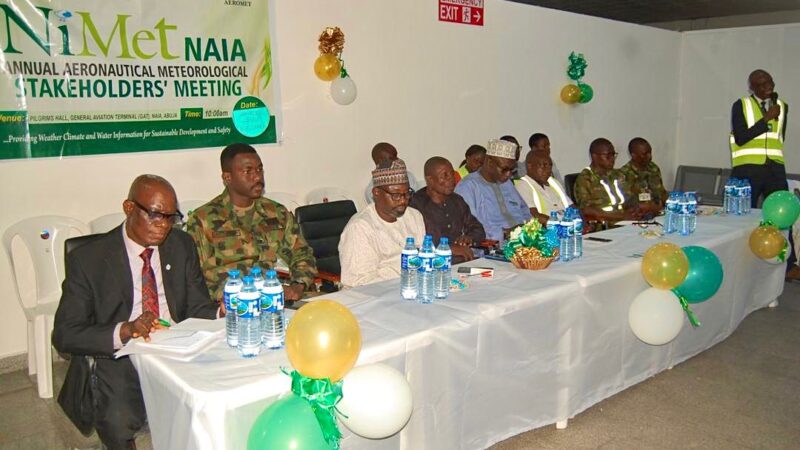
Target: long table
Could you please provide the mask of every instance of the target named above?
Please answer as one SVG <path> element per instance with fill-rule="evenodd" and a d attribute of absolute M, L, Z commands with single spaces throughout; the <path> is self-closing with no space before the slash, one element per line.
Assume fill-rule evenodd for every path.
<path fill-rule="evenodd" d="M 691 357 L 725 339 L 750 312 L 768 305 L 782 293 L 784 265 L 774 266 L 754 258 L 746 241 L 761 215 L 757 211 L 743 217 L 699 216 L 697 232 L 687 237 L 669 235 L 656 240 L 643 237 L 636 225 L 596 233 L 613 241 L 601 244 L 585 241 L 583 258 L 569 263 L 555 263 L 545 271 L 518 270 L 507 263 L 479 260 L 468 265 L 495 267 L 495 278 L 473 280 L 467 290 L 454 293 L 445 301 L 424 305 L 400 299 L 397 280 L 382 282 L 324 296 L 347 305 L 359 320 L 364 344 L 357 364 L 383 362 L 406 374 L 414 396 L 414 410 L 408 425 L 399 434 L 383 440 L 368 440 L 352 434 L 343 427 L 342 449 L 483 449 L 505 438 L 545 425 L 562 422 L 606 398 Z M 140 377 L 155 449 L 244 449 L 250 427 L 261 411 L 289 390 L 290 380 L 279 368 L 291 368 L 284 350 L 268 351 L 253 359 L 242 359 L 222 341 L 188 363 L 161 356 L 133 355 Z M 628 327 L 628 309 L 635 296 L 648 287 L 640 272 L 642 254 L 651 246 L 662 241 L 707 247 L 719 256 L 725 271 L 720 291 L 708 301 L 692 306 L 703 326 L 694 328 L 686 321 L 680 335 L 668 345 L 652 346 L 639 341 Z M 211 330 L 224 327 L 222 320 L 203 325 Z"/>

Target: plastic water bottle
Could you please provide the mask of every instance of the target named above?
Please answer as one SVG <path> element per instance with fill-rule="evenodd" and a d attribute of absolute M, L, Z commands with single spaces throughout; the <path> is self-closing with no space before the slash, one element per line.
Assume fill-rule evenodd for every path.
<path fill-rule="evenodd" d="M 737 202 L 736 207 L 736 214 L 740 215 L 744 214 L 745 192 L 744 180 L 742 179 L 737 180 L 737 184 L 735 189 Z"/>
<path fill-rule="evenodd" d="M 743 187 L 742 212 L 743 215 L 746 215 L 750 213 L 752 197 L 752 188 L 749 179 L 746 178 L 742 180 Z"/>
<path fill-rule="evenodd" d="M 735 183 L 736 179 L 730 176 L 727 180 L 724 186 L 723 211 L 724 214 L 735 214 L 734 202 L 735 194 Z"/>
<path fill-rule="evenodd" d="M 261 340 L 266 348 L 275 349 L 283 347 L 285 342 L 284 292 L 282 284 L 277 278 L 277 274 L 275 270 L 268 270 L 261 293 Z"/>
<path fill-rule="evenodd" d="M 254 285 L 259 292 L 260 292 L 263 287 L 265 279 L 262 269 L 258 266 L 253 266 L 250 270 L 250 275 L 253 279 Z"/>
<path fill-rule="evenodd" d="M 679 204 L 679 200 L 680 192 L 674 191 L 670 192 L 665 207 L 665 213 L 663 229 L 666 234 L 670 234 L 677 231 L 677 215 Z"/>
<path fill-rule="evenodd" d="M 573 247 L 574 231 L 572 219 L 568 212 L 565 212 L 560 223 L 562 228 L 559 230 L 560 244 L 560 261 L 567 262 L 572 260 L 574 251 Z"/>
<path fill-rule="evenodd" d="M 439 245 L 436 249 L 435 254 L 436 255 L 438 264 L 434 264 L 435 266 L 439 266 L 435 274 L 435 278 L 434 295 L 437 300 L 442 300 L 448 298 L 451 278 L 451 274 L 452 252 L 449 245 L 449 239 L 446 237 L 441 237 Z"/>
<path fill-rule="evenodd" d="M 560 238 L 559 230 L 560 228 L 560 222 L 557 211 L 551 211 L 546 227 L 549 232 L 554 233 Z M 560 260 L 562 255 L 558 255 L 560 256 L 554 259 L 556 261 Z M 559 252 L 561 252 L 560 241 L 559 243 Z"/>
<path fill-rule="evenodd" d="M 574 234 L 573 239 L 573 259 L 577 259 L 582 257 L 582 246 L 583 222 L 582 217 L 579 210 L 571 206 L 567 210 L 571 210 L 571 214 L 573 225 Z"/>
<path fill-rule="evenodd" d="M 238 332 L 238 338 L 237 349 L 240 355 L 245 358 L 257 356 L 260 352 L 261 344 L 260 303 L 261 295 L 255 287 L 252 276 L 245 276 L 243 279 L 243 286 L 237 298 Z"/>
<path fill-rule="evenodd" d="M 403 299 L 410 300 L 415 300 L 418 296 L 418 280 L 419 260 L 418 256 L 419 252 L 415 246 L 414 237 L 407 237 L 405 245 L 401 253 L 401 295 Z"/>
<path fill-rule="evenodd" d="M 419 254 L 421 265 L 419 269 L 419 286 L 418 299 L 420 303 L 432 303 L 434 296 L 434 278 L 433 263 L 435 256 L 431 235 L 425 235 L 422 247 Z"/>
<path fill-rule="evenodd" d="M 238 341 L 237 298 L 242 288 L 243 284 L 240 275 L 240 271 L 237 269 L 228 270 L 228 277 L 223 289 L 223 298 L 226 310 L 226 314 L 225 318 L 226 324 L 226 338 L 227 342 L 230 347 L 237 347 Z"/>
<path fill-rule="evenodd" d="M 677 230 L 680 235 L 685 236 L 691 233 L 689 215 L 689 202 L 687 197 L 685 194 L 681 194 L 679 198 L 678 204 L 677 223 Z"/>
<path fill-rule="evenodd" d="M 697 207 L 698 203 L 697 200 L 696 192 L 692 191 L 688 191 L 685 195 L 687 203 L 688 213 L 688 224 L 689 234 L 694 233 L 696 229 L 697 215 Z"/>

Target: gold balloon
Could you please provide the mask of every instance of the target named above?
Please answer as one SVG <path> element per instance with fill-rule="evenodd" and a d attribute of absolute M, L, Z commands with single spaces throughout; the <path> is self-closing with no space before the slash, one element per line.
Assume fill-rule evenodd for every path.
<path fill-rule="evenodd" d="M 328 53 L 319 55 L 314 64 L 314 70 L 317 77 L 324 81 L 331 81 L 340 76 L 341 68 L 341 63 L 335 55 Z"/>
<path fill-rule="evenodd" d="M 568 84 L 563 87 L 560 94 L 562 101 L 568 104 L 573 104 L 579 101 L 581 96 L 581 91 L 579 87 L 572 84 Z"/>
<path fill-rule="evenodd" d="M 651 247 L 645 252 L 642 262 L 642 272 L 645 279 L 651 286 L 661 289 L 672 289 L 680 285 L 685 279 L 688 273 L 689 265 L 688 258 L 680 247 L 671 243 L 659 243 Z"/>
<path fill-rule="evenodd" d="M 755 255 L 762 259 L 770 259 L 776 257 L 783 249 L 786 244 L 786 240 L 780 231 L 776 228 L 772 226 L 768 226 L 764 225 L 757 228 L 750 234 L 749 243 L 750 248 Z"/>
<path fill-rule="evenodd" d="M 315 300 L 301 307 L 289 322 L 286 334 L 286 349 L 288 357 L 293 367 L 304 376 L 312 378 L 328 378 L 333 382 L 340 380 L 355 364 L 361 349 L 361 338 L 359 325 L 354 315 L 345 306 L 330 300 Z"/>

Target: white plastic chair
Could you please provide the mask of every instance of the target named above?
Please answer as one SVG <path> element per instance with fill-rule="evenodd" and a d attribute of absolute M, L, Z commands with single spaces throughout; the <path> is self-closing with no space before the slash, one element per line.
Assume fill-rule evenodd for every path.
<path fill-rule="evenodd" d="M 38 392 L 41 398 L 51 398 L 53 394 L 51 337 L 54 317 L 61 295 L 61 283 L 65 277 L 64 260 L 64 241 L 69 238 L 90 233 L 90 226 L 80 221 L 69 217 L 59 216 L 39 216 L 23 220 L 7 228 L 3 235 L 3 244 L 12 270 L 15 292 L 27 319 L 28 373 L 37 375 Z M 24 252 L 14 251 L 15 237 L 23 244 L 33 264 L 33 274 L 35 278 L 35 295 L 29 295 L 29 290 L 22 290 L 21 282 L 28 280 L 23 275 Z"/>
<path fill-rule="evenodd" d="M 289 211 L 293 213 L 296 208 L 300 206 L 295 195 L 293 194 L 282 192 L 266 192 L 264 196 L 281 204 L 286 207 Z"/>
<path fill-rule="evenodd" d="M 100 233 L 105 233 L 115 228 L 123 223 L 127 216 L 123 212 L 112 213 L 97 217 L 88 223 L 93 234 Z"/>
<path fill-rule="evenodd" d="M 324 203 L 341 200 L 351 200 L 350 196 L 343 190 L 337 187 L 323 187 L 314 189 L 307 193 L 305 199 L 306 205 L 313 204 Z"/>

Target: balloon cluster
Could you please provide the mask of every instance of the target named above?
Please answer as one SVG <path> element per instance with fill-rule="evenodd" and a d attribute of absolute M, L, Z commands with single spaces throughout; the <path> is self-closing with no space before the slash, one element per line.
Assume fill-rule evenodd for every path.
<path fill-rule="evenodd" d="M 355 84 L 344 67 L 344 63 L 341 54 L 344 47 L 345 39 L 344 34 L 339 27 L 327 27 L 322 33 L 319 38 L 319 45 L 320 55 L 316 60 L 314 64 L 314 71 L 317 77 L 324 81 L 331 81 L 330 92 L 331 96 L 335 102 L 341 105 L 349 105 L 355 101 L 357 93 L 357 89 Z"/>
<path fill-rule="evenodd" d="M 754 255 L 771 264 L 782 264 L 786 259 L 788 248 L 788 243 L 781 230 L 788 230 L 797 220 L 800 215 L 800 200 L 792 193 L 786 190 L 773 192 L 765 199 L 762 206 L 762 222 L 749 236 L 749 246 Z"/>
<path fill-rule="evenodd" d="M 248 436 L 248 450 L 339 450 L 340 432 L 337 425 L 337 419 L 355 433 L 368 438 L 377 439 L 388 437 L 402 429 L 410 417 L 412 406 L 411 390 L 404 376 L 396 370 L 383 364 L 366 365 L 353 369 L 361 349 L 361 337 L 359 325 L 353 314 L 341 304 L 328 300 L 316 300 L 300 308 L 288 324 L 286 336 L 286 353 L 295 370 L 291 372 L 292 394 L 284 397 L 271 404 L 256 420 Z"/>
<path fill-rule="evenodd" d="M 568 77 L 577 84 L 568 84 L 563 87 L 560 94 L 562 101 L 568 104 L 583 103 L 587 103 L 592 100 L 594 93 L 591 86 L 581 81 L 585 73 L 586 68 L 588 65 L 582 54 L 576 54 L 573 50 L 568 58 L 570 62 L 567 72 Z"/>
<path fill-rule="evenodd" d="M 646 281 L 652 286 L 636 296 L 629 310 L 629 324 L 634 334 L 643 342 L 653 345 L 663 345 L 673 340 L 680 332 L 683 326 L 683 316 L 685 311 L 692 326 L 699 327 L 700 323 L 689 306 L 690 303 L 698 303 L 708 300 L 718 291 L 723 279 L 723 268 L 717 256 L 708 249 L 698 246 L 689 246 L 681 248 L 671 243 L 659 243 L 647 250 L 643 257 L 641 270 Z"/>

